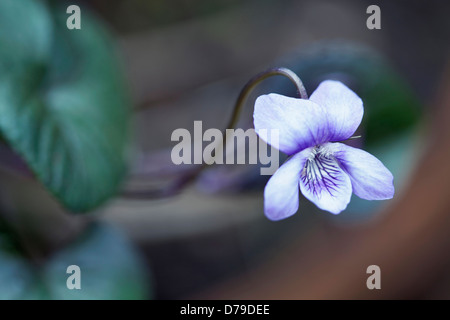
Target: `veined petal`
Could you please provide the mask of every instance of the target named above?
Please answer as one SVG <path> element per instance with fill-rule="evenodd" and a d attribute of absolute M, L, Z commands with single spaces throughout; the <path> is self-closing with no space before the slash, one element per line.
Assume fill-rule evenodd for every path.
<path fill-rule="evenodd" d="M 345 209 L 350 201 L 352 190 L 351 182 L 349 177 L 340 167 L 335 158 L 322 147 L 310 148 L 310 157 L 306 160 L 305 165 L 300 178 L 300 189 L 304 196 L 314 203 L 321 209 L 328 211 L 334 214 L 338 214 Z"/>
<path fill-rule="evenodd" d="M 327 145 L 329 149 L 339 161 L 344 170 L 347 172 L 350 177 L 353 188 L 353 192 L 360 198 L 368 200 L 380 200 L 391 199 L 394 195 L 395 191 L 393 183 L 393 175 L 378 159 L 369 153 L 360 149 L 354 148 L 341 143 L 331 143 Z"/>
<path fill-rule="evenodd" d="M 351 90 L 339 81 L 326 80 L 322 82 L 312 94 L 309 99 L 321 106 L 327 111 L 328 127 L 329 135 L 327 141 L 340 141 L 345 140 L 352 136 L 360 124 L 364 113 L 362 100 Z"/>
<path fill-rule="evenodd" d="M 301 152 L 296 154 L 285 162 L 275 173 L 269 180 L 264 191 L 264 211 L 267 217 L 271 220 L 278 220 L 286 218 L 296 213 L 299 205 L 299 188 L 298 183 L 302 169 L 303 169 L 306 159 L 305 153 Z"/>
<path fill-rule="evenodd" d="M 309 147 L 325 142 L 327 135 L 327 117 L 324 108 L 309 100 L 292 98 L 277 94 L 261 95 L 256 99 L 254 113 L 254 124 L 257 134 L 262 129 L 266 129 L 269 131 L 276 129 L 279 133 L 279 146 L 274 146 L 283 152 L 291 155 Z M 262 136 L 260 137 L 267 142 L 266 137 Z"/>

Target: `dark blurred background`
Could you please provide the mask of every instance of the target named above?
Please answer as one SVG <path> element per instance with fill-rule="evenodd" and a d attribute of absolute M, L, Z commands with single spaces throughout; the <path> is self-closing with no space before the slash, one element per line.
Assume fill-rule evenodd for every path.
<path fill-rule="evenodd" d="M 272 298 L 281 299 L 350 298 L 391 298 L 450 299 L 450 261 L 448 233 L 450 229 L 450 181 L 449 90 L 450 3 L 442 1 L 276 0 L 137 0 L 121 1 L 91 0 L 73 2 L 105 24 L 117 46 L 120 67 L 124 72 L 132 103 L 131 127 L 132 135 L 128 149 L 128 174 L 118 195 L 96 210 L 83 216 L 68 214 L 35 182 L 3 170 L 1 177 L 4 216 L 14 216 L 16 211 L 34 211 L 25 217 L 28 227 L 18 227 L 17 219 L 9 219 L 25 239 L 31 239 L 37 260 L 48 259 L 76 237 L 90 220 L 114 225 L 136 250 L 142 275 L 134 281 L 145 283 L 142 295 L 132 297 L 163 299 L 198 298 Z M 226 166 L 207 168 L 191 183 L 175 194 L 163 197 L 148 192 L 185 175 L 191 168 L 177 168 L 170 164 L 171 132 L 178 128 L 193 129 L 193 120 L 203 120 L 205 127 L 225 128 L 240 89 L 252 75 L 273 66 L 286 66 L 298 73 L 310 95 L 321 80 L 331 78 L 343 81 L 361 96 L 365 104 L 365 118 L 359 132 L 363 137 L 358 143 L 385 163 L 395 176 L 396 197 L 392 200 L 377 203 L 360 200 L 354 194 L 349 209 L 336 217 L 321 211 L 301 196 L 299 212 L 291 218 L 272 223 L 263 215 L 263 190 L 267 177 L 260 177 L 258 166 Z M 250 98 L 240 119 L 240 127 L 251 128 L 253 102 L 258 94 L 274 92 L 295 96 L 295 90 L 287 80 L 275 77 L 264 82 Z M 381 266 L 382 289 L 370 291 L 366 288 L 366 268 L 372 264 Z M 366 8 L 372 4 L 381 7 L 381 30 L 368 30 Z"/>

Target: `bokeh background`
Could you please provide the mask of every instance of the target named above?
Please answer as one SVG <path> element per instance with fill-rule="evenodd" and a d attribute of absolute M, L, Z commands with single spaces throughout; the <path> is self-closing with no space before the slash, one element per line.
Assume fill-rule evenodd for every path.
<path fill-rule="evenodd" d="M 0 298 L 7 299 L 267 299 L 450 299 L 450 126 L 449 4 L 442 1 L 290 0 L 205 0 L 53 1 L 5 0 L 0 9 Z M 340 79 L 364 100 L 365 116 L 354 143 L 378 157 L 395 175 L 396 196 L 391 201 L 369 202 L 353 197 L 347 210 L 336 216 L 319 210 L 301 195 L 299 213 L 278 223 L 267 220 L 263 212 L 263 190 L 268 177 L 259 176 L 259 165 L 216 166 L 202 170 L 192 165 L 175 166 L 170 162 L 171 132 L 179 127 L 193 131 L 193 121 L 202 119 L 204 128 L 225 128 L 241 88 L 253 75 L 275 65 L 291 68 L 303 81 L 310 94 L 323 79 Z M 239 120 L 240 128 L 252 128 L 253 101 L 260 94 L 272 92 L 296 96 L 295 89 L 287 79 L 272 77 L 260 85 L 250 97 Z M 65 10 L 70 3 L 82 7 L 82 30 L 67 31 Z M 75 263 L 82 269 L 82 290 L 66 289 L 66 268 Z M 381 267 L 381 290 L 366 289 L 367 267 L 374 264 Z M 381 9 L 381 30 L 368 30 L 366 7 L 376 3 Z"/>

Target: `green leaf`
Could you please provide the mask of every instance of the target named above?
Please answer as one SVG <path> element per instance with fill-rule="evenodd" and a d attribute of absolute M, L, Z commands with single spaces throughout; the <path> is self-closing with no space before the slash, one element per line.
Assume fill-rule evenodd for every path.
<path fill-rule="evenodd" d="M 21 0 L 23 1 L 11 0 L 2 0 L 0 3 L 0 42 L 2 45 L 0 47 L 0 65 L 2 70 L 6 70 L 10 73 L 24 72 L 20 67 L 21 64 L 25 64 L 27 68 L 34 64 L 42 63 L 47 60 L 50 52 L 51 34 L 52 29 L 50 16 L 46 8 L 41 1 Z"/>
<path fill-rule="evenodd" d="M 110 197 L 116 192 L 125 172 L 124 152 L 127 138 L 129 100 L 111 41 L 106 33 L 86 12 L 82 12 L 82 30 L 67 30 L 65 7 L 56 7 L 51 14 L 39 1 L 1 0 L 0 7 L 0 131 L 12 148 L 22 156 L 41 182 L 71 211 L 84 212 L 92 209 Z"/>
<path fill-rule="evenodd" d="M 34 271 L 32 267 L 25 258 L 15 254 L 0 250 L 0 300 L 30 299 L 37 293 L 37 279 Z"/>
<path fill-rule="evenodd" d="M 90 228 L 85 235 L 74 244 L 60 252 L 50 261 L 44 272 L 44 282 L 50 293 L 51 299 L 99 299 L 103 300 L 112 299 L 145 299 L 148 294 L 148 280 L 145 274 L 142 262 L 128 241 L 114 227 L 95 225 Z M 66 273 L 67 267 L 71 265 L 78 265 L 81 270 L 81 289 L 69 290 L 66 285 L 67 278 L 71 275 Z"/>
<path fill-rule="evenodd" d="M 46 299 L 44 288 L 41 284 L 34 266 L 20 253 L 21 249 L 14 232 L 6 223 L 0 216 L 0 300 L 35 299 Z"/>
<path fill-rule="evenodd" d="M 10 236 L 0 230 L 0 279 L 0 300 L 46 300 L 99 299 L 103 300 L 112 299 L 144 299 L 149 297 L 151 283 L 139 254 L 121 232 L 107 225 L 93 224 L 75 242 L 57 253 L 49 260 L 38 267 L 19 253 Z M 67 268 L 71 265 L 78 265 L 81 270 L 81 289 L 68 289 L 66 283 L 71 274 L 67 274 Z"/>

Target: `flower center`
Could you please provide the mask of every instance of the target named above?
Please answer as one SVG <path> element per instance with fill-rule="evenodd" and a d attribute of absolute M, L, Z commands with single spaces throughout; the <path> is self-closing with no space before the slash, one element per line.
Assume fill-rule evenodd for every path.
<path fill-rule="evenodd" d="M 317 196 L 320 196 L 321 192 L 326 191 L 332 196 L 337 193 L 337 190 L 339 186 L 341 170 L 335 158 L 327 149 L 320 145 L 319 145 L 312 148 L 311 153 L 305 164 L 303 171 L 302 169 L 301 180 L 310 192 Z"/>

